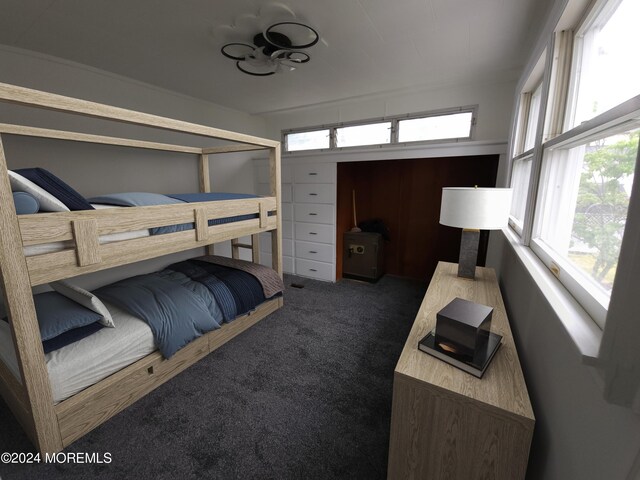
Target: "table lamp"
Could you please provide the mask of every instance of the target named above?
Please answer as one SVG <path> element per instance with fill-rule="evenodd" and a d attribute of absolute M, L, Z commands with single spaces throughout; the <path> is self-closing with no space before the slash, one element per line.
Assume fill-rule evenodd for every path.
<path fill-rule="evenodd" d="M 453 227 L 463 228 L 461 240 L 458 269 L 458 276 L 471 279 L 475 277 L 480 230 L 490 230 L 501 229 L 507 226 L 510 211 L 512 190 L 508 188 L 449 187 L 443 187 L 440 217 L 440 224 Z"/>

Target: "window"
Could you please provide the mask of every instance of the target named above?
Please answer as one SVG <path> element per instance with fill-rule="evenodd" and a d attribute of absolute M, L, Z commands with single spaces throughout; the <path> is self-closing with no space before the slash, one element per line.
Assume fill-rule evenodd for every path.
<path fill-rule="evenodd" d="M 285 135 L 285 147 L 287 151 L 296 151 L 320 149 L 326 149 L 330 147 L 330 133 L 328 129 L 320 130 L 295 133 L 290 133 Z"/>
<path fill-rule="evenodd" d="M 398 141 L 402 143 L 406 142 L 421 141 L 430 141 L 443 139 L 466 138 L 470 138 L 473 118 L 473 112 L 466 112 L 455 114 L 434 116 L 404 120 L 399 120 L 399 136 Z"/>
<path fill-rule="evenodd" d="M 511 183 L 510 185 L 513 190 L 513 195 L 510 214 L 510 224 L 518 234 L 522 235 L 523 224 L 528 196 L 529 181 L 532 167 L 532 155 L 526 157 L 515 159 L 512 165 Z"/>
<path fill-rule="evenodd" d="M 572 89 L 573 93 L 569 129 L 606 111 L 628 99 L 640 93 L 640 63 L 633 58 L 633 46 L 640 44 L 640 30 L 637 26 L 637 20 L 640 16 L 640 2 L 636 0 L 619 0 L 606 2 L 601 8 L 590 13 L 577 31 L 575 41 Z"/>
<path fill-rule="evenodd" d="M 337 124 L 309 130 L 293 130 L 283 131 L 283 143 L 285 152 L 291 152 L 307 150 L 350 148 L 371 146 L 382 147 L 389 145 L 396 145 L 400 143 L 439 142 L 471 140 L 476 119 L 477 106 L 469 106 L 450 109 L 434 112 L 390 117 L 382 119 L 356 122 L 348 124 Z"/>
<path fill-rule="evenodd" d="M 391 122 L 385 122 L 381 123 L 376 123 L 337 128 L 336 131 L 337 133 L 336 140 L 338 148 L 346 147 L 385 144 L 390 143 L 391 139 Z"/>
<path fill-rule="evenodd" d="M 512 146 L 513 153 L 511 167 L 511 177 L 510 186 L 513 190 L 513 193 L 509 224 L 518 235 L 522 235 L 529 194 L 529 186 L 532 170 L 535 141 L 542 105 L 542 90 L 543 84 L 542 79 L 546 52 L 539 59 L 524 85 L 518 108 L 519 110 L 515 139 Z"/>
<path fill-rule="evenodd" d="M 526 121 L 526 126 L 524 134 L 524 142 L 523 151 L 527 151 L 534 148 L 536 131 L 540 112 L 541 100 L 542 82 L 540 82 L 533 92 L 529 93 L 529 104 L 528 113 Z"/>
<path fill-rule="evenodd" d="M 552 147 L 546 150 L 543 162 L 541 183 L 544 187 L 540 199 L 532 243 L 534 250 L 556 273 L 575 297 L 579 299 L 598 323 L 603 326 L 618 261 L 627 215 L 638 149 L 640 121 L 631 127 L 627 126 L 622 132 L 611 134 L 609 130 L 589 138 Z M 566 271 L 570 278 L 561 278 Z"/>
<path fill-rule="evenodd" d="M 636 0 L 602 0 L 592 3 L 589 11 L 583 12 L 581 24 L 563 19 L 547 49 L 554 48 L 550 59 L 540 58 L 525 82 L 520 98 L 513 142 L 510 186 L 514 189 L 510 226 L 550 270 L 600 327 L 604 328 L 625 231 L 630 220 L 627 216 L 630 203 L 639 200 L 631 194 L 639 152 L 640 126 L 640 64 L 630 56 L 632 48 L 640 39 L 634 20 L 640 17 L 640 3 Z M 535 201 L 527 199 L 529 192 L 535 192 Z M 536 149 L 536 138 L 543 140 Z"/>

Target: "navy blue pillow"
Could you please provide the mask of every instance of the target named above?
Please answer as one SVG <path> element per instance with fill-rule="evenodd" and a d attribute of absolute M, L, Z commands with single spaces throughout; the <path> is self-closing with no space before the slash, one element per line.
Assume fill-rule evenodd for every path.
<path fill-rule="evenodd" d="M 50 172 L 41 168 L 26 168 L 24 169 L 18 169 L 14 171 L 36 184 L 54 196 L 72 211 L 77 210 L 90 210 L 94 209 L 84 197 L 60 179 Z"/>
<path fill-rule="evenodd" d="M 76 342 L 100 330 L 105 327 L 99 322 L 94 322 L 94 323 L 81 327 L 72 329 L 53 338 L 42 342 L 45 355 L 46 354 Z M 0 319 L 8 323 L 8 317 L 4 317 Z"/>
<path fill-rule="evenodd" d="M 88 325 L 98 321 L 103 317 L 100 314 L 93 311 L 56 292 L 47 292 L 33 296 L 34 300 L 37 317 L 40 329 L 41 339 L 44 341 L 49 340 L 70 330 Z"/>
<path fill-rule="evenodd" d="M 38 212 L 40 208 L 40 204 L 38 200 L 32 195 L 26 192 L 19 191 L 17 192 L 13 192 L 13 199 L 17 215 L 28 214 L 34 214 Z"/>
<path fill-rule="evenodd" d="M 46 354 L 76 342 L 102 329 L 104 327 L 98 322 L 94 322 L 94 323 L 81 327 L 69 330 L 49 340 L 43 341 L 44 354 Z"/>

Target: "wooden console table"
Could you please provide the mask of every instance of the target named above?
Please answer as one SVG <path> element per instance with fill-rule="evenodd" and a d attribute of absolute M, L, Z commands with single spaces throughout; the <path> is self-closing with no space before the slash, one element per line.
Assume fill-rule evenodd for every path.
<path fill-rule="evenodd" d="M 439 262 L 394 372 L 394 381 L 389 456 L 388 478 L 402 480 L 410 479 L 511 480 L 523 479 L 525 475 L 535 420 L 494 270 L 487 268 L 477 268 L 475 281 L 457 277 L 457 264 Z M 481 380 L 418 350 L 418 341 L 436 326 L 436 313 L 455 297 L 459 297 L 493 307 L 491 331 L 503 335 L 502 345 Z"/>

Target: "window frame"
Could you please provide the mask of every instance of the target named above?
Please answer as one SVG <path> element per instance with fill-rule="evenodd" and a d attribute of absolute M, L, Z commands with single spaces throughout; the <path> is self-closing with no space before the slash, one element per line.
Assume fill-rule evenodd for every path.
<path fill-rule="evenodd" d="M 572 11 L 574 30 L 565 18 L 560 19 L 550 39 L 541 47 L 546 49 L 547 55 L 544 69 L 542 99 L 536 134 L 536 141 L 533 149 L 518 153 L 518 147 L 524 145 L 523 118 L 523 97 L 520 93 L 515 116 L 512 121 L 512 130 L 508 180 L 510 186 L 513 178 L 513 161 L 532 156 L 532 172 L 529 179 L 528 199 L 526 203 L 525 220 L 520 225 L 511 217 L 509 224 L 509 230 L 518 244 L 530 251 L 544 269 L 553 274 L 569 297 L 575 299 L 584 310 L 599 332 L 604 330 L 609 308 L 601 305 L 610 303 L 610 295 L 603 303 L 599 289 L 594 290 L 581 284 L 580 279 L 583 274 L 567 260 L 558 257 L 543 242 L 535 238 L 538 218 L 545 185 L 542 176 L 543 157 L 554 149 L 567 148 L 596 135 L 603 136 L 613 135 L 632 119 L 640 120 L 640 94 L 578 125 L 568 129 L 574 117 L 577 82 L 575 78 L 576 36 L 590 26 L 603 10 L 613 10 L 624 0 L 613 0 L 610 4 L 603 0 L 582 6 L 578 19 Z M 539 66 L 541 57 L 537 60 L 520 92 L 531 90 L 533 74 Z M 640 192 L 633 190 L 628 208 L 640 201 Z"/>
<path fill-rule="evenodd" d="M 358 147 L 365 147 L 382 145 L 386 145 L 392 143 L 393 136 L 394 130 L 394 125 L 392 121 L 387 120 L 385 121 L 374 122 L 364 123 L 360 123 L 356 125 L 346 125 L 335 127 L 335 134 L 336 148 L 340 149 Z M 340 135 L 340 130 L 352 129 L 361 127 L 378 126 L 386 125 L 388 123 L 389 137 L 389 142 L 377 143 L 358 144 L 350 145 L 339 145 Z"/>
<path fill-rule="evenodd" d="M 315 128 L 315 129 L 296 132 L 289 132 L 290 134 L 309 133 L 322 132 L 326 130 L 328 131 L 329 139 L 329 149 L 333 140 L 332 137 L 332 130 L 325 128 Z M 288 136 L 283 136 L 282 143 L 283 148 L 292 153 L 311 151 L 325 150 L 323 149 L 306 149 L 290 150 L 288 145 L 289 141 Z"/>
<path fill-rule="evenodd" d="M 539 213 L 534 219 L 531 232 L 530 248 L 563 285 L 578 301 L 601 329 L 605 328 L 606 318 L 610 297 L 593 285 L 589 278 L 567 259 L 555 252 L 540 236 L 542 218 Z M 618 106 L 569 131 L 553 140 L 546 142 L 543 146 L 543 159 L 554 151 L 560 149 L 568 149 L 586 144 L 593 138 L 601 138 L 634 128 L 640 128 L 640 94 Z M 536 202 L 536 212 L 540 212 L 545 201 L 546 189 L 540 187 Z"/>
<path fill-rule="evenodd" d="M 564 114 L 564 121 L 562 127 L 562 132 L 566 132 L 580 125 L 575 125 L 575 118 L 578 112 L 578 100 L 580 88 L 580 76 L 575 75 L 576 71 L 582 72 L 583 66 L 583 56 L 585 48 L 585 41 L 590 41 L 590 38 L 585 39 L 590 29 L 598 22 L 606 18 L 605 22 L 611 18 L 619 6 L 624 0 L 595 0 L 586 10 L 577 23 L 573 33 L 573 42 L 572 47 L 570 73 L 567 86 L 567 97 Z"/>
<path fill-rule="evenodd" d="M 509 228 L 526 244 L 528 244 L 533 220 L 533 207 L 537 193 L 538 179 L 540 174 L 541 154 L 541 130 L 545 121 L 547 110 L 550 72 L 547 66 L 551 63 L 552 48 L 544 48 L 531 70 L 527 79 L 521 89 L 517 109 L 518 114 L 512 130 L 514 139 L 510 148 L 511 158 L 509 163 L 508 182 L 512 187 L 513 175 L 513 165 L 515 161 L 530 157 L 532 163 L 526 193 L 524 219 L 518 219 L 510 215 L 508 223 Z M 531 95 L 537 88 L 541 88 L 540 103 L 534 135 L 534 146 L 523 152 L 529 113 Z"/>
<path fill-rule="evenodd" d="M 390 147 L 452 143 L 474 141 L 478 115 L 478 105 L 467 105 L 464 106 L 400 115 L 347 122 L 334 123 L 302 128 L 286 129 L 281 131 L 282 139 L 282 155 L 292 155 L 309 152 L 314 153 L 320 152 L 362 150 Z M 399 122 L 406 120 L 445 116 L 460 113 L 472 113 L 468 137 L 447 138 L 443 139 L 408 141 L 398 142 Z M 390 142 L 388 143 L 338 147 L 336 142 L 337 136 L 337 130 L 341 128 L 377 124 L 385 122 L 391 122 Z M 297 150 L 288 151 L 288 135 L 300 133 L 319 131 L 329 129 L 330 141 L 329 148 Z"/>

